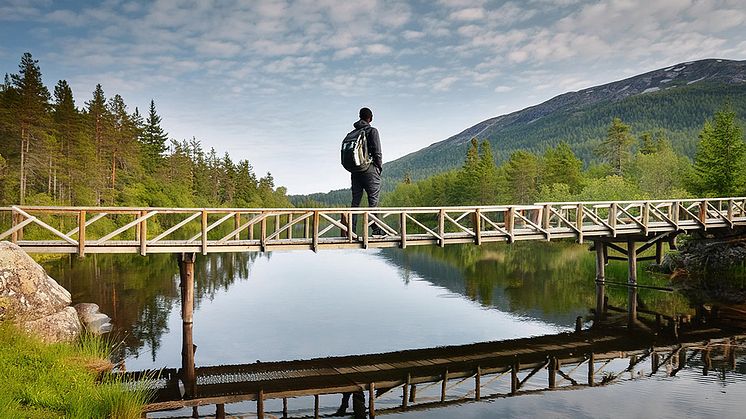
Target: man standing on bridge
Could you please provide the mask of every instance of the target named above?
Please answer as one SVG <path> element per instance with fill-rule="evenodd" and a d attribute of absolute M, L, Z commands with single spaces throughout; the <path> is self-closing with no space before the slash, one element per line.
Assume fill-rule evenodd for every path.
<path fill-rule="evenodd" d="M 372 161 L 367 170 L 360 172 L 355 172 L 351 173 L 351 183 L 352 199 L 351 208 L 359 207 L 362 199 L 363 191 L 365 191 L 367 195 L 369 207 L 377 207 L 379 202 L 379 196 L 381 185 L 382 161 L 382 154 L 380 140 L 378 130 L 370 125 L 373 119 L 372 111 L 366 107 L 362 107 L 359 112 L 359 116 L 360 120 L 353 124 L 355 130 L 366 129 L 367 149 Z M 372 235 L 384 235 L 384 231 L 379 226 L 374 224 L 372 231 Z M 357 230 L 357 215 L 352 215 L 352 222 L 353 230 Z"/>

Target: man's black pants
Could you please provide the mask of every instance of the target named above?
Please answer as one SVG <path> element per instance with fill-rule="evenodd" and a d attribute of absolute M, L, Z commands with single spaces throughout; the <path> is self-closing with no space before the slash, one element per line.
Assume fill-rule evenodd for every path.
<path fill-rule="evenodd" d="M 381 185 L 381 172 L 375 165 L 371 164 L 366 171 L 353 173 L 351 174 L 352 192 L 352 201 L 351 208 L 359 207 L 363 196 L 363 190 L 367 195 L 369 207 L 377 207 L 379 203 L 379 196 Z M 357 232 L 357 215 L 352 215 L 352 222 L 353 230 Z"/>

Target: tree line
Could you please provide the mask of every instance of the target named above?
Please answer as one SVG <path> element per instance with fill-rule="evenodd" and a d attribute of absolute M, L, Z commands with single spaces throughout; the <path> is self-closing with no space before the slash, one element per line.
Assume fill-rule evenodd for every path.
<path fill-rule="evenodd" d="M 598 163 L 589 165 L 584 169 L 583 162 L 565 141 L 547 149 L 541 154 L 525 150 L 515 150 L 503 164 L 497 166 L 490 142 L 472 138 L 462 167 L 415 182 L 406 175 L 393 192 L 386 195 L 382 201 L 385 206 L 436 206 L 461 205 L 529 204 L 539 202 L 652 199 L 739 196 L 746 194 L 746 148 L 742 125 L 733 109 L 726 104 L 701 126 L 693 160 L 675 151 L 664 129 L 647 130 L 635 136 L 630 127 L 616 116 L 608 126 L 606 135 L 593 150 Z"/>
<path fill-rule="evenodd" d="M 248 160 L 233 161 L 227 153 L 221 156 L 212 148 L 206 151 L 197 139 L 172 141 L 161 126 L 161 118 L 152 99 L 146 115 L 142 115 L 137 107 L 131 113 L 121 96 L 117 94 L 107 98 L 101 85 L 96 85 L 91 97 L 81 109 L 76 106 L 72 90 L 66 80 L 59 80 L 51 93 L 43 82 L 40 66 L 30 53 L 25 53 L 20 61 L 18 73 L 6 75 L 0 89 L 0 204 L 101 206 L 105 205 L 183 207 L 227 206 L 240 207 L 285 207 L 289 205 L 285 187 L 275 187 L 272 174 L 258 178 Z"/>

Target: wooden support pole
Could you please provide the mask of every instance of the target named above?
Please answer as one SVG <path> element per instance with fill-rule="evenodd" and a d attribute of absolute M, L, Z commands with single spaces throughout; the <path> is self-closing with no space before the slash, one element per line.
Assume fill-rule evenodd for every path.
<path fill-rule="evenodd" d="M 592 351 L 589 355 L 588 364 L 588 371 L 587 373 L 588 385 L 592 387 L 595 385 L 595 355 Z"/>
<path fill-rule="evenodd" d="M 85 256 L 86 229 L 86 210 L 80 210 L 78 217 L 78 256 L 81 258 Z"/>
<path fill-rule="evenodd" d="M 186 323 L 193 323 L 194 292 L 194 271 L 195 253 L 181 253 L 178 257 L 179 265 L 182 312 L 182 321 Z"/>
<path fill-rule="evenodd" d="M 443 374 L 443 379 L 441 385 L 441 402 L 445 402 L 446 398 L 446 394 L 448 377 L 448 370 L 446 369 Z"/>
<path fill-rule="evenodd" d="M 264 393 L 262 389 L 260 389 L 257 395 L 257 418 L 260 419 L 264 419 Z"/>
<path fill-rule="evenodd" d="M 703 375 L 706 376 L 708 375 L 710 370 L 712 367 L 712 362 L 709 349 L 706 349 L 702 351 L 703 371 Z"/>
<path fill-rule="evenodd" d="M 663 255 L 663 242 L 664 241 L 660 240 L 656 242 L 656 247 L 655 262 L 658 266 L 662 263 Z"/>
<path fill-rule="evenodd" d="M 225 408 L 224 404 L 221 403 L 216 405 L 216 411 L 215 418 L 218 419 L 225 419 Z"/>
<path fill-rule="evenodd" d="M 182 363 L 181 376 L 184 387 L 184 399 L 190 399 L 195 396 L 196 384 L 196 377 L 194 353 L 193 332 L 193 322 L 182 322 Z"/>
<path fill-rule="evenodd" d="M 595 245 L 596 255 L 596 303 L 595 318 L 594 322 L 597 324 L 601 321 L 605 312 L 604 300 L 605 292 L 605 270 L 606 246 L 604 242 L 600 241 L 596 241 Z"/>
<path fill-rule="evenodd" d="M 409 402 L 411 403 L 415 403 L 416 398 L 417 386 L 416 384 L 411 384 L 410 387 L 409 398 Z"/>
<path fill-rule="evenodd" d="M 477 401 L 481 399 L 481 369 L 478 365 L 477 367 L 475 377 L 475 400 L 478 400 Z"/>
<path fill-rule="evenodd" d="M 317 419 L 321 416 L 319 416 L 320 404 L 319 395 L 315 393 L 314 398 L 314 418 Z"/>
<path fill-rule="evenodd" d="M 408 373 L 407 376 L 405 384 L 404 383 L 403 387 L 402 408 L 406 410 L 408 408 L 409 396 L 408 391 L 409 393 L 409 388 L 411 384 L 411 374 Z"/>
<path fill-rule="evenodd" d="M 556 387 L 556 373 L 558 366 L 558 361 L 555 357 L 551 357 L 549 361 L 548 370 L 548 386 L 551 390 Z"/>
<path fill-rule="evenodd" d="M 627 245 L 628 261 L 628 285 L 637 285 L 637 253 L 635 249 L 636 244 L 634 240 L 628 239 Z M 628 327 L 633 328 L 637 320 L 637 286 L 630 286 L 628 289 Z"/>
<path fill-rule="evenodd" d="M 283 419 L 287 419 L 288 417 L 288 400 L 286 396 L 284 399 L 283 397 Z"/>
<path fill-rule="evenodd" d="M 518 372 L 520 369 L 520 364 L 518 360 L 515 360 L 511 367 L 511 395 L 515 395 L 520 387 L 520 383 L 518 377 Z"/>
<path fill-rule="evenodd" d="M 369 388 L 368 394 L 369 404 L 369 418 L 372 418 L 371 419 L 375 417 L 375 383 L 370 383 Z"/>

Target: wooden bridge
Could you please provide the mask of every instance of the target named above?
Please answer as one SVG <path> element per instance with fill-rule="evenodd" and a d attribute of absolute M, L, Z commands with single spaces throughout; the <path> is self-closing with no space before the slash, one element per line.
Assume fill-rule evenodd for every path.
<path fill-rule="evenodd" d="M 258 209 L 236 208 L 135 208 L 113 207 L 48 207 L 16 206 L 0 208 L 0 240 L 10 240 L 31 253 L 73 253 L 81 256 L 90 253 L 201 253 L 356 248 L 399 247 L 464 243 L 511 242 L 522 240 L 543 240 L 562 239 L 616 241 L 680 232 L 725 228 L 746 225 L 746 197 L 732 198 L 598 202 L 541 203 L 532 205 L 517 205 L 423 208 L 318 208 Z M 379 226 L 386 235 L 372 236 L 367 228 L 360 228 L 357 235 L 351 225 L 353 215 L 362 220 L 362 225 Z"/>

